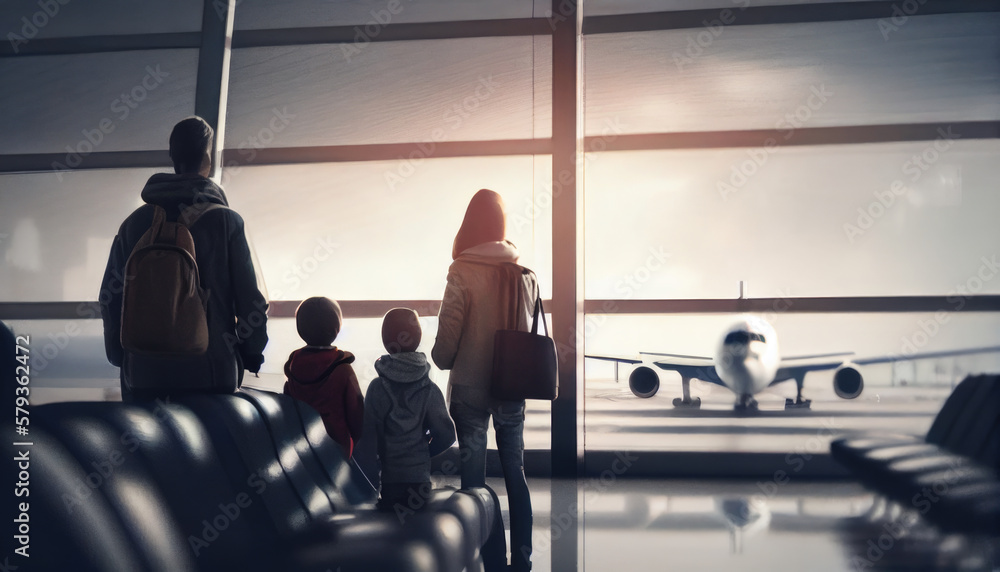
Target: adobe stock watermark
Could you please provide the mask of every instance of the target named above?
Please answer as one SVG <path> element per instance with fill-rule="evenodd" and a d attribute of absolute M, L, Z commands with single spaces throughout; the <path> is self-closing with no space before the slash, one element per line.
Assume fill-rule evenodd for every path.
<path fill-rule="evenodd" d="M 271 295 L 272 299 L 280 299 L 292 291 L 296 290 L 315 273 L 325 262 L 329 261 L 336 251 L 343 246 L 339 243 L 333 240 L 331 236 L 315 238 L 312 254 L 306 256 L 298 263 L 292 264 L 282 276 L 282 284 L 286 285 L 287 290 L 273 291 Z"/>
<path fill-rule="evenodd" d="M 390 190 L 394 191 L 410 177 L 415 173 L 424 160 L 432 156 L 438 144 L 446 139 L 448 132 L 445 127 L 438 126 L 431 130 L 429 138 L 417 144 L 415 149 L 405 157 L 401 156 L 397 158 L 398 163 L 395 169 L 388 169 L 383 172 L 383 177 Z M 471 94 L 452 103 L 445 111 L 442 116 L 442 121 L 452 131 L 458 130 L 498 88 L 491 74 L 486 76 L 480 76 Z"/>
<path fill-rule="evenodd" d="M 54 332 L 48 332 L 38 338 L 44 340 L 39 350 L 33 353 L 31 360 L 31 367 L 37 372 L 42 372 L 53 362 L 58 359 L 59 355 L 68 347 L 73 340 L 83 334 L 83 330 L 75 320 L 69 320 L 62 328 Z M 98 296 L 98 304 L 103 305 L 109 305 L 116 295 L 121 295 L 124 287 L 124 277 L 119 271 L 114 271 L 109 276 L 107 284 L 103 286 Z M 92 303 L 82 302 L 76 306 L 76 315 L 78 320 L 100 319 L 102 315 L 94 308 Z"/>
<path fill-rule="evenodd" d="M 217 16 L 221 21 L 225 22 L 229 10 L 230 2 L 232 2 L 233 9 L 238 8 L 245 0 L 212 0 L 212 4 Z"/>
<path fill-rule="evenodd" d="M 906 194 L 910 189 L 904 179 L 895 179 L 889 186 L 888 190 L 873 191 L 874 199 L 865 207 L 858 207 L 856 221 L 843 223 L 843 230 L 848 241 L 852 244 L 874 227 L 875 223 L 884 217 L 897 202 L 898 198 Z M 902 166 L 902 172 L 907 175 L 910 185 L 918 182 L 924 174 L 948 152 L 961 135 L 954 132 L 951 125 L 946 129 L 940 127 L 937 131 L 939 136 L 919 154 L 912 155 Z"/>
<path fill-rule="evenodd" d="M 65 162 L 53 161 L 50 168 L 56 172 L 59 182 L 63 181 L 63 172 L 72 170 L 80 166 L 86 157 L 95 151 L 105 140 L 108 135 L 114 132 L 119 124 L 127 120 L 133 111 L 138 108 L 140 104 L 148 98 L 149 94 L 162 85 L 171 74 L 162 70 L 160 64 L 145 66 L 146 73 L 140 81 L 130 89 L 123 92 L 109 104 L 109 109 L 113 116 L 100 119 L 95 127 L 81 130 L 83 138 L 74 145 L 67 145 Z"/>
<path fill-rule="evenodd" d="M 960 311 L 965 308 L 969 298 L 981 292 L 987 284 L 1000 274 L 1000 262 L 997 258 L 997 253 L 989 257 L 983 256 L 979 259 L 980 267 L 962 283 L 958 284 L 947 294 L 946 301 L 951 307 L 940 309 L 931 317 L 918 319 L 916 329 L 908 335 L 903 336 L 900 340 L 900 353 L 888 356 L 896 360 L 903 360 L 907 359 L 929 344 L 931 340 L 939 334 L 944 326 L 949 323 L 952 317 L 951 312 Z"/>
<path fill-rule="evenodd" d="M 881 18 L 877 20 L 877 26 L 885 42 L 888 42 L 890 34 L 897 32 L 903 26 L 909 21 L 910 16 L 914 16 L 925 3 L 926 5 L 927 0 L 906 0 L 901 3 L 894 3 L 892 6 L 892 15 L 888 18 Z"/>
<path fill-rule="evenodd" d="M 724 31 L 726 27 L 732 24 L 736 21 L 738 13 L 729 8 L 724 8 L 719 12 L 719 16 L 715 19 L 702 21 L 703 29 L 695 34 L 687 34 L 687 44 L 683 53 L 675 50 L 672 55 L 672 59 L 679 72 L 683 71 L 686 66 L 693 64 L 695 60 L 705 52 Z M 750 0 L 731 0 L 733 4 L 739 4 L 739 11 L 745 10 L 750 4 Z"/>
<path fill-rule="evenodd" d="M 264 126 L 255 133 L 245 138 L 237 145 L 238 153 L 242 159 L 238 161 L 234 160 L 225 165 L 222 174 L 222 180 L 223 186 L 229 182 L 232 176 L 238 175 L 244 166 L 253 162 L 257 156 L 257 151 L 268 146 L 290 125 L 297 115 L 289 112 L 286 105 L 281 108 L 273 107 L 271 111 L 271 115 Z"/>
<path fill-rule="evenodd" d="M 28 16 L 23 16 L 20 21 L 21 26 L 19 34 L 15 32 L 8 32 L 7 38 L 15 54 L 20 54 L 20 47 L 27 44 L 60 13 L 61 7 L 69 4 L 71 0 L 38 0 L 37 5 L 39 10 Z"/>
<path fill-rule="evenodd" d="M 292 291 L 296 290 L 315 273 L 325 262 L 329 261 L 335 252 L 342 246 L 333 240 L 330 236 L 315 238 L 312 254 L 306 256 L 298 263 L 293 264 L 283 275 L 283 283 L 288 285 L 289 289 L 271 291 L 270 296 L 271 300 L 279 300 L 285 297 Z M 223 334 L 222 338 L 230 352 L 235 352 L 237 347 L 245 340 L 249 339 L 258 328 L 266 327 L 269 304 L 267 300 L 254 302 L 254 308 L 245 316 L 239 316 L 234 331 L 228 331 Z"/>
<path fill-rule="evenodd" d="M 393 18 L 404 11 L 403 1 L 399 0 L 389 0 L 383 8 L 370 10 L 370 18 L 361 26 L 355 26 L 353 42 L 340 44 L 341 53 L 347 62 L 351 64 L 351 58 L 361 54 L 363 49 L 368 45 L 384 31 L 385 27 L 392 23 Z M 406 0 L 408 4 L 414 0 Z"/>
<path fill-rule="evenodd" d="M 71 514 L 107 482 L 112 478 L 119 467 L 124 464 L 127 457 L 139 449 L 143 441 L 142 437 L 136 435 L 132 429 L 128 429 L 119 436 L 119 442 L 124 449 L 116 447 L 97 459 L 92 459 L 89 465 L 85 470 L 94 469 L 82 478 L 75 478 L 71 491 L 62 493 L 61 498 L 68 514 Z M 156 405 L 151 412 L 161 423 L 168 418 L 164 407 L 170 403 L 169 397 L 165 400 L 158 398 L 155 401 Z"/>
<path fill-rule="evenodd" d="M 730 197 L 743 188 L 749 181 L 767 162 L 770 156 L 779 149 L 779 140 L 774 137 L 769 137 L 764 140 L 762 147 L 747 149 L 746 153 L 748 158 L 730 166 L 730 176 L 724 180 L 717 180 L 716 188 L 724 202 L 728 201 Z M 805 101 L 776 121 L 775 128 L 783 141 L 788 141 L 793 137 L 796 130 L 805 126 L 812 118 L 815 112 L 819 111 L 835 94 L 823 84 L 810 86 L 810 92 Z"/>
<path fill-rule="evenodd" d="M 509 209 L 507 213 L 508 221 L 518 232 L 531 225 L 537 218 L 549 215 L 553 200 L 561 195 L 565 187 L 572 182 L 574 174 L 569 170 L 563 169 L 552 179 L 544 182 L 541 190 L 530 198 L 526 198 L 522 210 Z M 586 149 L 574 156 L 574 165 L 582 164 L 586 166 L 592 164 L 599 156 L 595 154 L 606 150 L 609 143 L 614 142 L 623 133 L 626 126 L 619 118 L 614 118 L 605 118 L 599 136 L 587 143 Z"/>
<path fill-rule="evenodd" d="M 615 287 L 622 300 L 632 299 L 653 277 L 657 273 L 666 268 L 666 262 L 672 255 L 661 246 L 648 247 L 644 262 L 636 266 L 633 270 L 622 275 Z M 589 312 L 584 315 L 583 328 L 579 329 L 574 325 L 570 329 L 570 336 L 574 339 L 578 348 L 584 347 L 586 338 L 595 335 L 601 326 L 605 324 L 609 315 L 617 314 L 621 308 L 616 300 L 605 300 L 597 312 Z M 572 348 L 565 343 L 555 339 L 557 358 L 560 362 L 565 361 L 572 352 Z"/>
<path fill-rule="evenodd" d="M 584 508 L 588 502 L 593 502 L 612 487 L 620 477 L 626 474 L 640 457 L 628 452 L 618 451 L 609 467 L 603 470 L 598 477 L 591 478 L 583 483 L 583 502 Z M 544 531 L 533 527 L 532 536 L 532 543 L 536 551 L 547 552 L 551 549 L 552 542 L 558 541 L 573 525 L 580 517 L 583 510 L 578 501 L 574 501 L 564 511 L 551 515 L 549 535 L 545 536 Z M 531 557 L 531 551 L 528 547 L 511 547 L 512 554 L 515 548 L 520 550 L 526 559 Z"/>
<path fill-rule="evenodd" d="M 198 534 L 188 534 L 188 543 L 195 557 L 199 557 L 203 550 L 207 549 L 242 515 L 244 510 L 253 504 L 254 498 L 246 491 L 241 491 L 229 502 L 221 502 L 217 506 L 218 511 L 201 521 L 202 529 Z M 266 490 L 267 484 L 265 477 L 267 473 L 266 468 L 261 468 L 249 475 L 246 480 L 246 486 L 251 488 L 253 493 L 258 497 Z"/>
<path fill-rule="evenodd" d="M 787 453 L 784 458 L 785 467 L 775 470 L 767 480 L 757 481 L 756 486 L 763 496 L 754 498 L 752 502 L 763 503 L 777 495 L 780 489 L 792 481 L 794 475 L 799 474 L 815 456 L 823 454 L 829 451 L 829 439 L 839 431 L 834 418 L 825 418 L 821 420 L 822 426 L 803 444 L 798 445 L 795 449 Z"/>

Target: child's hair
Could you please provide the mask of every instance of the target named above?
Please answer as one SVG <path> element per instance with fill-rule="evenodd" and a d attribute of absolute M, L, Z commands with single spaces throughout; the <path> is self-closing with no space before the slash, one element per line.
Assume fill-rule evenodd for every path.
<path fill-rule="evenodd" d="M 295 313 L 297 332 L 306 344 L 310 346 L 327 346 L 331 345 L 339 333 L 343 319 L 341 308 L 336 301 L 325 297 L 310 297 L 300 303 Z"/>
<path fill-rule="evenodd" d="M 385 349 L 391 354 L 403 352 L 412 352 L 416 350 L 421 340 L 422 332 L 417 313 L 413 310 L 408 308 L 393 308 L 384 316 L 382 328 L 382 338 Z"/>

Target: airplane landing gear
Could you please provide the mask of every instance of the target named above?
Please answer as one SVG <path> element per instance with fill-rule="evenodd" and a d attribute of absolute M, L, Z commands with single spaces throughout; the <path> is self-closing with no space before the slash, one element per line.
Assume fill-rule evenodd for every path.
<path fill-rule="evenodd" d="M 673 405 L 677 408 L 685 408 L 696 409 L 700 408 L 701 402 L 700 396 L 692 399 L 690 392 L 690 382 L 692 378 L 682 376 L 682 398 L 673 398 Z"/>
<path fill-rule="evenodd" d="M 733 410 L 739 415 L 752 414 L 759 412 L 759 410 L 757 401 L 749 394 L 744 394 L 739 396 Z"/>
<path fill-rule="evenodd" d="M 804 375 L 795 378 L 797 389 L 797 395 L 795 400 L 786 398 L 785 403 L 785 409 L 809 409 L 811 404 L 811 400 L 804 399 L 802 395 L 802 391 L 804 383 Z"/>
<path fill-rule="evenodd" d="M 785 403 L 785 409 L 810 409 L 811 401 L 807 399 L 803 399 L 800 397 L 795 400 L 789 399 L 791 398 L 786 398 Z"/>

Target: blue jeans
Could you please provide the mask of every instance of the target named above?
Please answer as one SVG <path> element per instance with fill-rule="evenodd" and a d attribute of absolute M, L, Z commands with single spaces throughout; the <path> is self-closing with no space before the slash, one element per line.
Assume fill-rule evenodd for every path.
<path fill-rule="evenodd" d="M 496 434 L 497 446 L 507 491 L 510 517 L 511 559 L 512 570 L 520 572 L 530 570 L 532 515 L 530 496 L 523 469 L 523 457 L 524 401 L 513 402 L 492 400 L 489 409 L 478 408 L 468 403 L 475 400 L 466 398 L 466 389 L 460 386 L 453 386 L 451 392 L 450 413 L 455 423 L 460 452 L 461 468 L 461 485 L 463 489 L 485 485 L 488 422 L 492 416 Z"/>

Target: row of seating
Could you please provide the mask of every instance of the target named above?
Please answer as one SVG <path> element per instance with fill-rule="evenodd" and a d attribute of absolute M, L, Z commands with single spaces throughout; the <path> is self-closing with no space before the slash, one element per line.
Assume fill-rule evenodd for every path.
<path fill-rule="evenodd" d="M 32 412 L 31 569 L 190 571 L 205 570 L 297 570 L 322 572 L 364 570 L 437 571 L 483 570 L 481 547 L 504 532 L 497 497 L 488 489 L 434 491 L 421 511 L 422 498 L 394 515 L 373 509 L 374 492 L 330 439 L 318 414 L 306 405 L 280 394 L 246 390 L 234 395 L 195 395 L 144 404 L 88 402 L 58 403 L 35 407 Z"/>
<path fill-rule="evenodd" d="M 948 533 L 995 537 L 1000 536 L 1000 389 L 1000 375 L 979 375 L 966 377 L 948 397 L 924 438 L 904 435 L 850 437 L 831 442 L 831 455 L 855 474 L 864 485 L 907 508 L 914 510 L 929 522 Z"/>

